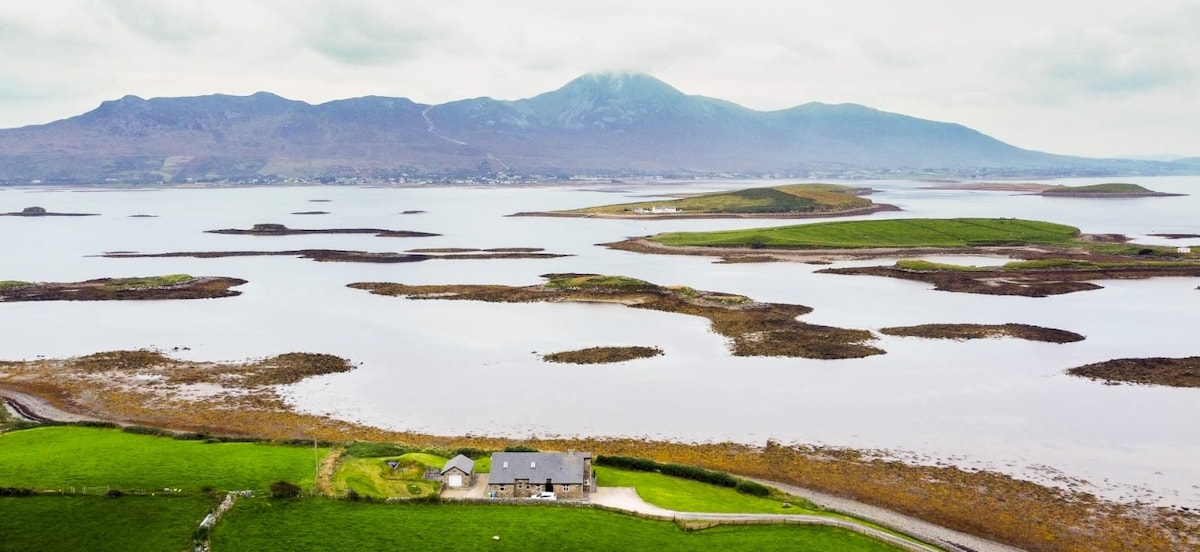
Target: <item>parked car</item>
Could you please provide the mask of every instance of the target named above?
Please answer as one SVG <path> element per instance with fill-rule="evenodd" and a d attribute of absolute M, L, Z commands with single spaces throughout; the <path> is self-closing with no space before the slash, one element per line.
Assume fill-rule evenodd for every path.
<path fill-rule="evenodd" d="M 556 500 L 557 498 L 554 492 L 543 491 L 530 496 L 531 499 L 544 500 Z"/>

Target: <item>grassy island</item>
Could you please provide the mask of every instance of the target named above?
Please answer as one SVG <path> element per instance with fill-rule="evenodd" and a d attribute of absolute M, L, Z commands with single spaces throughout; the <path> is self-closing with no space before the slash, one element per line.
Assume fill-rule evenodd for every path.
<path fill-rule="evenodd" d="M 731 339 L 732 353 L 738 356 L 782 356 L 827 359 L 856 358 L 884 353 L 880 349 L 864 344 L 874 339 L 871 332 L 808 324 L 797 321 L 797 317 L 811 312 L 811 308 L 799 305 L 756 302 L 744 296 L 696 290 L 682 286 L 661 286 L 630 277 L 567 273 L 542 275 L 547 280 L 544 284 L 524 287 L 496 285 L 437 285 L 413 286 L 396 283 L 355 283 L 348 286 L 381 295 L 399 296 L 414 299 L 469 300 L 504 303 L 541 302 L 609 302 L 623 304 L 630 307 L 701 316 L 709 319 L 715 332 Z"/>
<path fill-rule="evenodd" d="M 162 276 L 125 278 L 106 278 L 68 283 L 45 282 L 37 283 L 9 280 L 0 282 L 0 302 L 57 301 L 153 300 L 168 299 L 198 299 L 226 297 L 240 295 L 240 291 L 230 290 L 235 286 L 246 284 L 245 280 L 223 277 L 196 277 L 185 274 L 175 274 Z"/>
<path fill-rule="evenodd" d="M 605 245 L 612 248 L 643 253 L 718 256 L 725 262 L 756 262 L 789 261 L 824 264 L 840 260 L 888 258 L 934 255 L 991 255 L 1021 259 L 1001 266 L 967 266 L 905 258 L 894 265 L 821 269 L 823 273 L 883 276 L 932 283 L 938 290 L 987 294 L 1039 297 L 1101 288 L 1091 280 L 1200 276 L 1200 255 L 1175 248 L 1130 244 L 1125 236 L 1111 234 L 1085 235 L 1074 227 L 1046 222 L 1015 219 L 959 218 L 955 219 L 907 219 L 834 222 L 729 231 L 664 233 Z"/>
<path fill-rule="evenodd" d="M 547 354 L 542 357 L 547 362 L 578 364 L 598 364 L 622 362 L 642 358 L 649 358 L 662 355 L 663 351 L 656 347 L 633 346 L 625 347 L 595 347 Z"/>
<path fill-rule="evenodd" d="M 861 196 L 868 194 L 873 190 L 832 184 L 794 184 L 781 186 L 754 188 L 733 191 L 702 194 L 670 200 L 627 203 L 541 213 L 517 213 L 518 216 L 556 216 L 642 218 L 673 218 L 770 217 L 786 218 L 799 217 L 821 217 L 863 214 L 885 210 L 897 210 L 894 206 L 877 204 Z"/>
<path fill-rule="evenodd" d="M 1134 358 L 1116 359 L 1073 368 L 1066 372 L 1071 375 L 1088 378 L 1114 384 L 1123 383 L 1170 386 L 1175 387 L 1200 387 L 1200 357 L 1185 357 L 1183 358 Z"/>
<path fill-rule="evenodd" d="M 1119 198 L 1179 196 L 1183 194 L 1173 194 L 1153 191 L 1140 185 L 1127 183 L 1105 183 L 1103 184 L 1076 186 L 1054 186 L 1041 191 L 1040 195 L 1050 197 L 1084 197 L 1101 198 L 1106 197 Z"/>
<path fill-rule="evenodd" d="M 1079 229 L 1069 226 L 1045 222 L 1015 219 L 960 218 L 956 219 L 904 219 L 830 222 L 769 228 L 708 232 L 682 232 L 658 234 L 649 240 L 670 246 L 701 247 L 733 247 L 797 249 L 874 248 L 946 248 L 1041 244 L 1066 244 L 1080 237 Z"/>

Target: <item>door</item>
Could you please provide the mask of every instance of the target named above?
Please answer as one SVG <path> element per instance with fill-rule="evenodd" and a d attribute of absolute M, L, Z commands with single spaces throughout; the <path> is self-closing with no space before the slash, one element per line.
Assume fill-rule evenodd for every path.
<path fill-rule="evenodd" d="M 448 487 L 463 487 L 463 475 L 458 475 L 453 474 L 448 476 Z"/>

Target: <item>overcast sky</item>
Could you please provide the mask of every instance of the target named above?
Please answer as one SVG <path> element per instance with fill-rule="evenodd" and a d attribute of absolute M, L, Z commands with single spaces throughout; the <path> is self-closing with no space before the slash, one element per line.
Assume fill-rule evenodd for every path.
<path fill-rule="evenodd" d="M 0 1 L 0 128 L 42 123 L 93 110 L 101 101 L 131 94 L 146 97 L 266 91 L 313 103 L 365 95 L 405 96 L 427 104 L 480 96 L 512 100 L 555 89 L 583 72 L 643 70 L 688 93 L 716 97 L 761 110 L 780 109 L 812 101 L 861 104 L 923 118 L 961 123 L 1020 147 L 1085 156 L 1200 154 L 1200 0 L 1007 0 L 1003 2 L 956 0 L 687 1 L 453 0 L 428 1 L 208 0 L 45 0 L 33 2 Z"/>

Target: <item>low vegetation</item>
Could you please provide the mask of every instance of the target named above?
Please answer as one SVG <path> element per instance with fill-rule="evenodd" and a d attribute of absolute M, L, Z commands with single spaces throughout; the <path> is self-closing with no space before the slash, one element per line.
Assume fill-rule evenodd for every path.
<path fill-rule="evenodd" d="M 138 300 L 179 299 L 198 299 L 237 296 L 242 292 L 229 289 L 244 284 L 245 280 L 221 277 L 206 277 L 198 278 L 184 273 L 163 276 L 124 278 L 106 278 L 70 283 L 34 283 L 14 281 L 0 281 L 0 302 L 47 301 L 63 300 L 70 301 Z"/>
<path fill-rule="evenodd" d="M 549 505 L 411 504 L 387 505 L 324 500 L 310 500 L 282 503 L 259 500 L 241 500 L 212 532 L 213 550 L 231 551 L 286 550 L 373 550 L 396 549 L 445 550 L 657 550 L 661 551 L 688 550 L 751 551 L 793 549 L 834 552 L 894 551 L 893 547 L 857 534 L 835 528 L 799 525 L 720 526 L 698 531 L 684 531 L 670 522 L 653 521 L 595 509 Z"/>
<path fill-rule="evenodd" d="M 61 551 L 70 550 L 104 552 L 147 552 L 180 551 L 190 549 L 193 532 L 210 508 L 212 500 L 204 496 L 155 497 L 127 496 L 112 498 L 95 496 L 35 496 L 16 498 L 0 497 L 0 551 Z"/>
<path fill-rule="evenodd" d="M 1116 359 L 1069 369 L 1067 373 L 1074 376 L 1085 377 L 1114 384 L 1123 383 L 1170 386 L 1175 387 L 1200 387 L 1200 357 L 1160 358 L 1132 358 Z"/>
<path fill-rule="evenodd" d="M 755 302 L 743 296 L 701 291 L 685 287 L 665 287 L 629 277 L 571 273 L 542 275 L 547 281 L 542 285 L 519 287 L 496 285 L 444 285 L 412 286 L 394 283 L 355 283 L 348 286 L 381 295 L 398 296 L 414 299 L 467 300 L 507 303 L 565 301 L 584 302 L 615 302 L 631 307 L 699 316 L 709 319 L 715 332 L 729 338 L 735 356 L 781 356 L 828 359 L 855 358 L 884 353 L 880 349 L 864 344 L 874 339 L 870 331 L 812 325 L 798 321 L 796 317 L 812 312 L 808 306 Z"/>
<path fill-rule="evenodd" d="M 547 354 L 542 357 L 547 362 L 578 364 L 598 364 L 622 362 L 642 358 L 649 358 L 662 355 L 663 351 L 656 347 L 634 346 L 626 346 L 622 347 L 595 347 Z"/>
<path fill-rule="evenodd" d="M 38 489 L 75 489 L 80 492 L 85 487 L 107 487 L 124 491 L 160 491 L 166 487 L 193 494 L 205 489 L 231 490 L 244 489 L 264 489 L 273 481 L 283 478 L 311 488 L 313 481 L 314 449 L 251 443 L 216 443 L 137 434 L 111 429 L 64 426 L 29 429 L 0 434 L 0 487 L 24 487 Z M 319 449 L 316 454 L 324 455 L 328 449 Z"/>
<path fill-rule="evenodd" d="M 1010 246 L 1037 244 L 1067 245 L 1080 237 L 1079 229 L 1069 226 L 1037 221 L 1014 219 L 959 218 L 955 219 L 903 219 L 831 222 L 768 228 L 708 232 L 682 232 L 658 234 L 649 239 L 665 245 L 687 247 L 730 247 L 804 249 L 839 248 L 890 248 Z"/>
<path fill-rule="evenodd" d="M 1009 323 L 996 325 L 976 324 L 930 324 L 900 327 L 886 327 L 879 330 L 883 334 L 897 336 L 963 340 L 1008 337 L 1027 340 L 1061 344 L 1082 341 L 1086 336 L 1064 330 L 1024 324 Z"/>
<path fill-rule="evenodd" d="M 1137 197 L 1179 195 L 1156 192 L 1136 184 L 1126 183 L 1106 183 L 1102 184 L 1077 186 L 1056 186 L 1040 191 L 1042 196 L 1067 196 L 1090 197 L 1110 196 L 1119 197 Z"/>
<path fill-rule="evenodd" d="M 417 457 L 414 452 L 397 457 L 371 458 L 344 458 L 339 462 L 334 475 L 333 482 L 335 493 L 339 495 L 352 492 L 356 496 L 381 499 L 430 497 L 437 493 L 439 486 L 437 482 L 424 480 L 423 476 L 428 468 L 433 467 L 441 468 L 447 459 L 428 455 Z"/>

